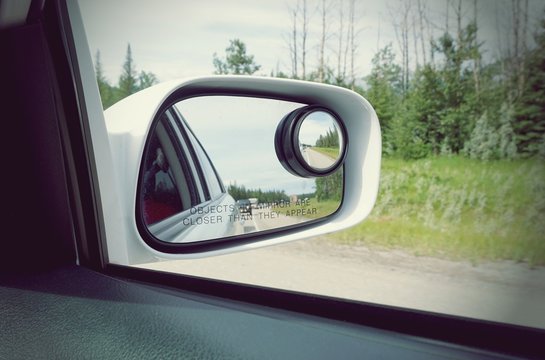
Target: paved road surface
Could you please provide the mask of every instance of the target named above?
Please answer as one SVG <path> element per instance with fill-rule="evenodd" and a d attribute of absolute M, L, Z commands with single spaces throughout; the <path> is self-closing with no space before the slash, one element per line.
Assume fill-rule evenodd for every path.
<path fill-rule="evenodd" d="M 310 148 L 306 148 L 302 150 L 303 157 L 309 165 L 315 168 L 322 169 L 328 168 L 333 164 L 335 160 L 328 156 L 314 150 Z"/>
<path fill-rule="evenodd" d="M 411 308 L 483 319 L 545 328 L 545 268 L 531 269 L 526 265 L 507 262 L 490 263 L 476 266 L 463 262 L 457 262 L 425 257 L 415 257 L 399 251 L 383 251 L 371 250 L 363 246 L 350 246 L 334 244 L 324 238 L 317 238 L 257 250 L 205 259 L 169 261 L 145 265 L 149 268 L 265 286 Z"/>
<path fill-rule="evenodd" d="M 244 234 L 245 234 L 257 231 L 261 231 L 280 228 L 281 227 L 285 227 L 309 220 L 302 217 L 290 216 L 285 216 L 283 208 L 279 207 L 275 208 L 268 208 L 254 209 L 253 208 L 252 215 L 246 214 L 241 214 L 241 216 L 244 220 L 241 222 Z"/>

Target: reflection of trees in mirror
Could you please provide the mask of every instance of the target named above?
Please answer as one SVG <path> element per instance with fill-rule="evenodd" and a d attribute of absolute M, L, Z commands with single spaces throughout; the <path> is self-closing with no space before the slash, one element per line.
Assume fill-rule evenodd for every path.
<path fill-rule="evenodd" d="M 329 200 L 334 200 L 338 202 L 342 199 L 343 183 L 342 169 L 340 169 L 329 176 L 317 178 L 316 181 L 316 197 L 319 202 Z"/>
<path fill-rule="evenodd" d="M 282 212 L 289 214 L 298 214 L 297 216 L 310 220 L 311 219 L 318 219 L 333 214 L 339 207 L 339 200 L 326 200 L 318 201 L 314 193 L 310 197 L 302 195 L 298 197 L 288 205 L 282 208 Z"/>
<path fill-rule="evenodd" d="M 289 202 L 290 200 L 289 196 L 285 192 L 284 190 L 272 190 L 264 191 L 260 189 L 248 189 L 243 185 L 240 186 L 235 183 L 229 185 L 227 190 L 230 195 L 236 200 L 238 200 L 254 198 L 258 199 L 258 203 L 275 203 L 284 201 L 285 202 Z"/>
<path fill-rule="evenodd" d="M 313 150 L 318 152 L 329 157 L 334 160 L 338 160 L 340 152 L 339 137 L 340 135 L 337 128 L 335 127 L 329 129 L 325 135 L 320 135 L 315 144 Z"/>
<path fill-rule="evenodd" d="M 316 147 L 321 147 L 330 148 L 339 147 L 339 133 L 336 127 L 333 127 L 333 129 L 331 128 L 330 127 L 325 135 L 320 135 L 315 144 Z"/>
<path fill-rule="evenodd" d="M 272 210 L 284 216 L 291 217 L 295 217 L 308 220 L 321 218 L 334 213 L 338 208 L 343 189 L 337 188 L 342 185 L 342 171 L 337 171 L 336 173 L 325 178 L 316 179 L 316 185 L 317 191 L 310 193 L 304 193 L 288 196 L 284 190 L 274 190 L 264 191 L 260 189 L 247 189 L 244 185 L 230 184 L 227 189 L 229 194 L 236 200 L 257 199 L 256 207 L 260 208 L 267 207 L 272 207 Z M 328 178 L 328 180 L 322 180 Z"/>

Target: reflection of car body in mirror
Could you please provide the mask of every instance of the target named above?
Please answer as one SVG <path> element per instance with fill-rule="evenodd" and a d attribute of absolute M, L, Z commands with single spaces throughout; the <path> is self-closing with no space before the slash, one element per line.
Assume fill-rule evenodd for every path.
<path fill-rule="evenodd" d="M 153 224 L 179 212 L 182 211 L 182 204 L 173 178 L 162 148 L 159 146 L 157 136 L 153 136 L 152 141 L 153 145 L 151 146 L 152 152 L 156 154 L 156 159 L 152 156 L 148 156 L 147 161 L 154 160 L 151 164 L 145 167 L 143 190 L 143 213 L 145 224 Z"/>
<path fill-rule="evenodd" d="M 241 200 L 237 200 L 237 205 L 240 213 L 247 213 L 251 215 L 252 213 L 252 205 L 249 199 L 239 199 Z"/>
<path fill-rule="evenodd" d="M 153 235 L 166 242 L 183 242 L 196 237 L 203 239 L 230 236 L 237 233 L 237 223 L 229 220 L 234 215 L 238 213 L 234 200 L 227 192 L 210 159 L 182 116 L 173 107 L 164 112 L 152 131 L 145 148 L 141 172 L 139 201 L 141 212 L 141 220 Z"/>
<path fill-rule="evenodd" d="M 250 198 L 248 199 L 250 202 L 252 210 L 253 209 L 259 208 L 258 207 L 259 203 L 259 199 L 255 198 Z"/>

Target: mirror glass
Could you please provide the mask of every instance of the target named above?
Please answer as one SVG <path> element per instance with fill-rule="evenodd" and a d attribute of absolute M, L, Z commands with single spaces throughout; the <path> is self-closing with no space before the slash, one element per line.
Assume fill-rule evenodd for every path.
<path fill-rule="evenodd" d="M 323 170 L 330 168 L 339 161 L 344 143 L 342 136 L 337 119 L 331 114 L 325 111 L 319 110 L 311 112 L 305 116 L 300 126 L 298 136 L 299 148 L 302 158 L 312 169 Z"/>
<path fill-rule="evenodd" d="M 338 209 L 343 191 L 342 168 L 331 175 L 319 178 L 304 178 L 290 174 L 280 163 L 275 152 L 274 141 L 275 131 L 279 123 L 286 114 L 307 104 L 270 99 L 232 96 L 201 96 L 180 101 L 161 114 L 152 129 L 146 144 L 141 170 L 138 202 L 142 221 L 155 238 L 165 242 L 183 243 L 237 236 L 289 227 L 329 215 Z M 321 144 L 319 139 L 335 129 L 335 121 L 320 113 L 310 116 L 300 131 L 300 142 L 314 148 Z M 326 166 L 321 163 L 317 164 L 309 160 L 312 166 Z M 334 148 L 328 145 L 323 148 Z"/>

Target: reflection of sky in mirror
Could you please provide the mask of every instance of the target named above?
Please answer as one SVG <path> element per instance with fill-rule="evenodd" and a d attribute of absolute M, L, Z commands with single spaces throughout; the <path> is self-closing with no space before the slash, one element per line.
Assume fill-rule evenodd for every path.
<path fill-rule="evenodd" d="M 321 111 L 316 111 L 306 117 L 301 125 L 299 132 L 299 142 L 308 145 L 315 146 L 316 142 L 320 136 L 325 136 L 329 130 L 335 129 L 335 120 L 328 113 Z"/>
<path fill-rule="evenodd" d="M 274 137 L 277 125 L 286 114 L 304 105 L 297 103 L 267 99 L 227 96 L 209 96 L 194 98 L 182 101 L 176 105 L 207 152 L 226 186 L 235 182 L 250 189 L 275 190 L 285 190 L 288 195 L 313 192 L 315 180 L 301 178 L 290 174 L 283 168 L 278 159 L 274 147 Z"/>

